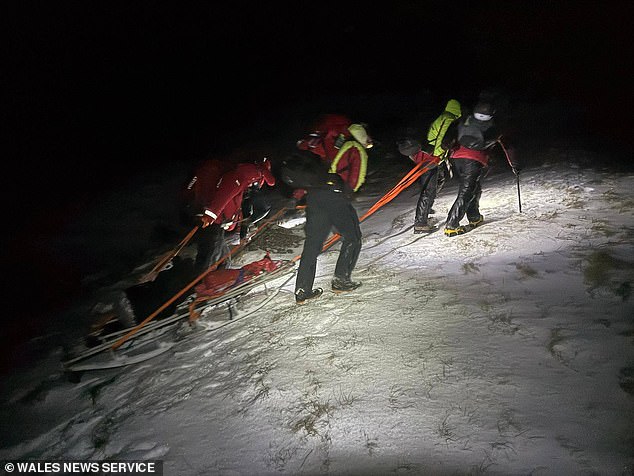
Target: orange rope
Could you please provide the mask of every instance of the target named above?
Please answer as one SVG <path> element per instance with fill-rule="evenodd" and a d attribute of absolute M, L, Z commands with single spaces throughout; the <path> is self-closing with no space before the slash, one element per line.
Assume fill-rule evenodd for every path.
<path fill-rule="evenodd" d="M 112 345 L 113 351 L 119 347 L 187 291 L 200 281 L 208 274 L 216 269 L 219 265 L 239 251 L 247 244 L 245 243 L 234 247 L 230 252 L 219 260 L 165 303 Z M 423 168 L 421 162 L 414 167 L 389 191 L 382 197 L 365 213 L 360 217 L 359 221 L 362 222 L 374 213 L 380 208 L 391 201 L 403 191 L 410 186 L 423 174 L 436 165 L 432 163 Z M 288 209 L 282 208 L 258 228 L 256 234 L 258 233 L 284 213 Z M 340 234 L 335 234 L 326 241 L 322 248 L 322 252 L 327 250 L 341 238 Z M 290 260 L 296 262 L 301 258 L 301 254 Z"/>
<path fill-rule="evenodd" d="M 212 265 L 204 272 L 166 302 L 113 344 L 111 349 L 115 350 L 128 340 L 159 314 L 211 272 L 215 270 L 218 266 L 244 248 L 250 241 L 242 243 L 233 247 L 229 253 L 228 253 Z M 253 237 L 286 212 L 287 208 L 283 208 L 261 225 L 252 236 Z"/>
<path fill-rule="evenodd" d="M 169 261 L 177 255 L 189 242 L 193 236 L 198 230 L 200 226 L 195 226 L 181 241 L 173 250 L 168 253 L 154 266 L 152 270 L 142 277 L 138 282 L 142 283 L 154 280 L 158 274 Z"/>

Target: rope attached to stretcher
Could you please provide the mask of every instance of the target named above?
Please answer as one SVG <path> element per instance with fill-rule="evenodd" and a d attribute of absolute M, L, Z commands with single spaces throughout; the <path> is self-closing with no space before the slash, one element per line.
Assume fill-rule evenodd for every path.
<path fill-rule="evenodd" d="M 217 268 L 221 264 L 246 246 L 250 240 L 246 242 L 237 245 L 227 254 L 211 266 L 204 272 L 182 289 L 166 302 L 113 344 L 111 349 L 115 350 L 137 333 L 141 329 L 175 301 L 203 279 L 206 276 Z M 413 184 L 418 178 L 436 165 L 434 162 L 423 167 L 423 161 L 414 167 L 390 190 L 385 194 L 360 217 L 358 221 L 362 222 L 386 204 L 393 200 L 403 191 Z M 259 227 L 251 238 L 260 232 L 270 224 L 274 222 L 286 212 L 288 208 L 282 208 Z M 341 238 L 340 234 L 333 234 L 324 244 L 322 248 L 322 252 L 327 250 Z M 291 259 L 291 262 L 296 262 L 301 258 L 301 254 Z M 218 297 L 222 294 L 211 297 L 205 297 L 200 302 Z M 190 304 L 190 317 L 193 309 Z"/>
<path fill-rule="evenodd" d="M 222 263 L 233 256 L 244 248 L 254 236 L 258 234 L 270 224 L 274 222 L 286 212 L 288 208 L 282 208 L 275 214 L 266 221 L 251 235 L 250 239 L 240 244 L 233 247 L 230 252 L 221 258 L 167 301 L 136 326 L 114 343 L 111 348 L 115 350 L 127 341 L 148 323 L 204 278 L 206 276 L 217 268 Z"/>

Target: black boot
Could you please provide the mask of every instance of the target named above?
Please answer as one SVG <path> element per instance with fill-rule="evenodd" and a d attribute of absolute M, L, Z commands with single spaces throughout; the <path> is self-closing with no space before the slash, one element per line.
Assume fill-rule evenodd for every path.
<path fill-rule="evenodd" d="M 428 233 L 434 230 L 433 226 L 427 223 L 415 223 L 413 233 L 415 234 L 419 234 Z"/>
<path fill-rule="evenodd" d="M 323 292 L 323 288 L 316 288 L 311 291 L 305 291 L 301 287 L 295 291 L 296 304 L 304 304 L 307 300 L 315 298 L 321 296 Z"/>
<path fill-rule="evenodd" d="M 342 292 L 351 291 L 356 289 L 363 284 L 360 282 L 351 281 L 350 279 L 345 279 L 334 277 L 331 284 L 333 292 Z"/>

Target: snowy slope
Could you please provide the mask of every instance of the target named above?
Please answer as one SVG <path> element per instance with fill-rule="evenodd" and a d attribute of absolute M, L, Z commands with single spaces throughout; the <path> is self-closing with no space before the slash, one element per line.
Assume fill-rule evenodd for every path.
<path fill-rule="evenodd" d="M 67 381 L 59 370 L 59 352 L 52 355 L 34 371 L 14 376 L 3 394 L 1 459 L 163 459 L 167 474 L 271 475 L 275 474 L 632 474 L 634 467 L 634 310 L 632 293 L 634 253 L 634 174 L 578 167 L 570 161 L 555 161 L 523 170 L 520 215 L 514 176 L 505 169 L 486 177 L 480 209 L 487 221 L 478 230 L 448 239 L 439 231 L 427 236 L 399 233 L 412 224 L 419 185 L 413 186 L 362 224 L 364 246 L 353 277 L 364 282 L 358 291 L 337 296 L 327 290 L 339 246 L 319 257 L 317 284 L 328 291 L 321 298 L 303 306 L 294 305 L 292 280 L 266 309 L 213 332 L 201 333 L 147 363 L 116 370 L 87 373 L 77 385 Z M 398 180 L 375 173 L 354 204 L 361 214 Z M 449 182 L 434 204 L 440 229 L 457 190 L 454 182 Z M 272 253 L 274 258 L 293 258 L 301 249 L 301 239 L 292 247 Z M 260 258 L 263 250 L 250 248 L 234 264 Z M 287 231 L 301 236 L 301 228 Z"/>

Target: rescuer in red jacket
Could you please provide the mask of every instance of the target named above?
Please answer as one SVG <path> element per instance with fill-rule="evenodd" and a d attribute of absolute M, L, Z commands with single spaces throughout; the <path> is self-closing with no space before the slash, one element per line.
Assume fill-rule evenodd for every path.
<path fill-rule="evenodd" d="M 275 178 L 271 171 L 271 162 L 265 158 L 263 162 L 255 163 L 242 163 L 228 170 L 221 162 L 216 160 L 208 161 L 202 164 L 190 181 L 187 188 L 191 196 L 189 200 L 190 215 L 197 217 L 202 224 L 202 229 L 198 231 L 197 244 L 198 248 L 195 265 L 198 272 L 202 272 L 228 252 L 225 242 L 225 231 L 233 231 L 245 218 L 245 205 L 246 199 L 260 189 L 264 183 L 270 186 L 275 186 Z"/>
<path fill-rule="evenodd" d="M 238 164 L 237 168 L 224 174 L 217 185 L 213 198 L 205 205 L 202 218 L 203 227 L 213 224 L 218 224 L 228 231 L 233 230 L 242 218 L 242 201 L 244 193 L 251 188 L 260 189 L 264 183 L 270 186 L 275 186 L 275 178 L 272 173 L 270 161 L 265 159 L 264 163 L 254 164 Z"/>

